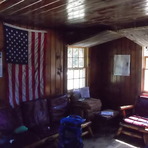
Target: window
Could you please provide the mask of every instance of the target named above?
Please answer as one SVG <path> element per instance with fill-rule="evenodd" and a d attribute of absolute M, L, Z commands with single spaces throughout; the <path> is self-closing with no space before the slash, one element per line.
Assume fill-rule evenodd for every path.
<path fill-rule="evenodd" d="M 86 57 L 87 49 L 85 48 L 79 47 L 75 47 L 69 46 L 68 49 L 67 55 L 68 59 L 67 64 L 67 88 L 68 90 L 80 88 L 86 86 L 86 59 L 87 55 Z"/>
<path fill-rule="evenodd" d="M 67 11 L 68 16 L 68 20 L 77 19 L 75 20 L 79 19 L 83 19 L 85 15 L 85 9 L 84 2 L 86 1 L 82 0 L 68 0 Z"/>
<path fill-rule="evenodd" d="M 144 92 L 148 92 L 148 47 L 144 47 L 144 49 L 143 56 L 144 54 L 143 63 L 143 88 Z"/>

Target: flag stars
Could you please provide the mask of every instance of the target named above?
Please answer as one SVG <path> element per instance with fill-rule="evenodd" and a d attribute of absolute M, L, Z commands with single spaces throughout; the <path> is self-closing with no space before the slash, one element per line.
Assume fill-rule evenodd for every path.
<path fill-rule="evenodd" d="M 29 32 L 18 29 L 12 28 L 8 26 L 4 26 L 6 27 L 4 28 L 6 33 L 5 35 L 6 41 L 6 58 L 7 62 L 11 63 L 20 64 L 27 64 L 28 62 L 28 33 Z"/>

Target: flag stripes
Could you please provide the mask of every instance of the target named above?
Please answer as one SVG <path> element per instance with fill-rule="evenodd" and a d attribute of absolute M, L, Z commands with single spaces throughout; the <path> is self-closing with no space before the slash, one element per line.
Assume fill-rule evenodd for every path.
<path fill-rule="evenodd" d="M 45 92 L 45 55 L 47 39 L 47 33 L 45 32 L 37 32 L 30 30 L 32 31 L 28 31 L 28 64 L 23 64 L 7 63 L 7 67 L 8 85 L 8 97 L 10 105 L 14 107 L 14 106 L 18 105 L 22 102 L 36 99 L 41 97 L 44 96 Z M 4 47 L 7 49 L 8 49 L 8 47 Z M 18 29 L 16 28 L 11 28 L 14 29 Z M 5 44 L 6 46 L 8 45 L 6 44 Z"/>

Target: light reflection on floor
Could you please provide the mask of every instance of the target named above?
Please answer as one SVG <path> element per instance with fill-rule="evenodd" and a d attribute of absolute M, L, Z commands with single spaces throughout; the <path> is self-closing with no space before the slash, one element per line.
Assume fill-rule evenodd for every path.
<path fill-rule="evenodd" d="M 115 139 L 115 141 L 125 145 L 132 148 L 139 148 L 141 147 L 137 147 L 127 143 L 123 141 L 121 141 L 117 139 Z"/>

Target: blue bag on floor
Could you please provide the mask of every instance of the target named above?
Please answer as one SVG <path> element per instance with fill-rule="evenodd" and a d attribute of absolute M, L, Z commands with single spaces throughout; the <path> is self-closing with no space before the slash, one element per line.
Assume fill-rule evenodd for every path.
<path fill-rule="evenodd" d="M 83 148 L 83 144 L 81 136 L 82 132 L 81 128 L 81 124 L 86 121 L 84 120 L 86 119 L 84 119 L 79 116 L 70 115 L 70 116 L 61 119 L 59 133 L 60 137 L 59 138 L 59 148 Z"/>

